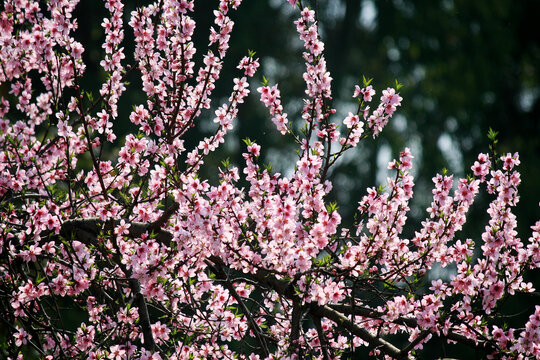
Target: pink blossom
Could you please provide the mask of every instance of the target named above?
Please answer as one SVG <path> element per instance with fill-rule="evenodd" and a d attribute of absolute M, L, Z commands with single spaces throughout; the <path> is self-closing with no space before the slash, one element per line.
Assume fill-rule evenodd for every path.
<path fill-rule="evenodd" d="M 22 346 L 22 345 L 27 343 L 32 337 L 31 335 L 27 333 L 24 329 L 19 327 L 20 326 L 16 326 L 17 330 L 17 332 L 13 335 L 15 339 L 15 345 L 18 346 Z"/>

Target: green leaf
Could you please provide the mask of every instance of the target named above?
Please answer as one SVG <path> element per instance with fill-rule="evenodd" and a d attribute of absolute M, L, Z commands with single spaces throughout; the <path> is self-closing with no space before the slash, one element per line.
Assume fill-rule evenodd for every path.
<path fill-rule="evenodd" d="M 496 137 L 497 137 L 499 132 L 495 131 L 490 127 L 488 132 L 488 136 L 489 140 L 493 141 L 495 143 L 497 142 Z"/>
<path fill-rule="evenodd" d="M 399 82 L 396 78 L 395 83 L 395 90 L 398 91 L 404 86 L 403 84 L 399 83 Z"/>
<path fill-rule="evenodd" d="M 363 87 L 366 87 L 370 85 L 373 79 L 373 78 L 366 79 L 366 78 L 363 74 L 362 79 L 363 77 Z"/>
<path fill-rule="evenodd" d="M 261 84 L 264 86 L 268 86 L 268 82 L 269 83 L 265 76 L 263 74 L 263 78 Z"/>
<path fill-rule="evenodd" d="M 266 164 L 263 165 L 266 170 L 267 170 L 270 174 L 273 168 L 273 165 L 270 163 Z"/>
<path fill-rule="evenodd" d="M 329 213 L 331 213 L 335 211 L 339 208 L 337 204 L 338 203 L 334 201 L 326 205 L 326 208 Z"/>

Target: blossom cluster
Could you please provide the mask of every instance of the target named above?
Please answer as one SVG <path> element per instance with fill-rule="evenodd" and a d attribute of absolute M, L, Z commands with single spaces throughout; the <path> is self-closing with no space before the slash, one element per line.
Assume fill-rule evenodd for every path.
<path fill-rule="evenodd" d="M 202 176 L 207 156 L 225 142 L 260 64 L 253 51 L 239 61 L 230 96 L 220 104 L 213 103 L 213 92 L 220 77 L 234 25 L 232 14 L 241 4 L 241 0 L 220 0 L 214 12 L 207 51 L 196 62 L 194 0 L 164 0 L 132 10 L 127 29 L 123 20 L 127 15 L 122 0 L 104 0 L 108 16 L 102 23 L 105 35 L 102 67 L 108 76 L 95 99 L 80 85 L 85 74 L 84 47 L 74 39 L 77 23 L 73 13 L 76 1 L 60 0 L 45 2 L 6 0 L 0 14 L 0 84 L 10 90 L 0 101 L 0 318 L 2 324 L 0 356 L 8 358 L 73 359 L 296 359 L 306 356 L 325 360 L 352 356 L 363 349 L 374 357 L 411 358 L 428 346 L 444 343 L 444 351 L 452 352 L 455 342 L 492 358 L 540 358 L 540 306 L 529 309 L 521 327 L 506 322 L 498 316 L 506 299 L 535 292 L 526 272 L 540 267 L 540 220 L 527 241 L 518 238 L 513 210 L 519 200 L 519 154 L 494 155 L 480 154 L 469 175 L 461 180 L 445 173 L 434 176 L 433 198 L 420 228 L 410 236 L 404 236 L 413 188 L 413 155 L 407 147 L 387 167 L 394 174 L 382 188 L 370 187 L 359 201 L 353 226 L 344 226 L 338 205 L 327 200 L 334 187 L 327 174 L 339 158 L 362 141 L 381 132 L 403 101 L 396 88 L 385 89 L 374 112 L 369 107 L 377 92 L 367 81 L 353 92 L 359 108 L 341 120 L 334 119 L 330 76 L 314 11 L 288 0 L 301 9 L 295 26 L 303 45 L 305 94 L 300 119 L 289 119 L 277 84 L 264 83 L 257 91 L 279 132 L 297 142 L 298 154 L 291 176 L 285 176 L 262 165 L 262 146 L 247 139 L 243 165 L 224 161 L 215 181 Z M 140 77 L 146 99 L 125 116 L 138 130 L 118 139 L 118 103 L 133 73 Z M 490 218 L 479 239 L 461 238 L 468 212 L 478 194 L 483 190 L 491 200 L 487 213 Z M 208 117 L 215 132 L 193 143 L 191 128 Z M 133 64 L 126 64 L 124 31 L 134 31 L 135 50 Z M 431 279 L 435 267 L 447 270 L 448 278 Z"/>

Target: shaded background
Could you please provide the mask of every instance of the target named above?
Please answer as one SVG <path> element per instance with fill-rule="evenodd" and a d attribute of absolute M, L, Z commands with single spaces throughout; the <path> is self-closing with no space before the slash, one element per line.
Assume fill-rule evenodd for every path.
<path fill-rule="evenodd" d="M 329 174 L 335 189 L 330 196 L 338 201 L 345 224 L 350 224 L 356 205 L 368 187 L 384 184 L 386 177 L 386 164 L 406 146 L 410 147 L 415 157 L 415 194 L 405 233 L 410 236 L 426 216 L 425 209 L 431 201 L 432 177 L 445 168 L 460 177 L 466 175 L 479 152 L 488 152 L 487 132 L 490 127 L 499 132 L 498 153 L 520 152 L 521 200 L 516 209 L 519 236 L 525 241 L 530 235 L 530 228 L 540 217 L 538 206 L 540 199 L 540 40 L 540 0 L 503 0 L 491 1 L 441 0 L 329 0 L 309 3 L 318 10 L 321 34 L 326 45 L 325 55 L 333 78 L 335 121 L 339 122 L 356 107 L 351 96 L 355 84 L 361 84 L 362 75 L 372 79 L 378 96 L 397 79 L 405 85 L 401 92 L 403 104 L 377 141 L 369 139 L 345 156 Z M 232 87 L 232 78 L 239 75 L 234 67 L 248 49 L 256 51 L 262 67 L 251 84 L 252 94 L 242 107 L 233 131 L 222 148 L 207 160 L 206 177 L 215 180 L 215 168 L 225 157 L 241 168 L 244 163 L 240 153 L 245 149 L 242 139 L 248 137 L 262 145 L 264 159 L 280 172 L 290 174 L 296 159 L 291 139 L 278 134 L 256 92 L 263 75 L 272 83 L 279 83 L 285 108 L 291 120 L 300 127 L 301 100 L 304 93 L 302 49 L 292 22 L 299 14 L 285 0 L 244 0 L 242 7 L 231 16 L 236 23 L 221 79 L 217 84 L 214 108 L 226 100 Z M 84 55 L 88 65 L 86 84 L 98 92 L 100 79 L 105 80 L 98 64 L 102 57 L 101 44 L 104 36 L 99 25 L 105 13 L 100 2 L 83 0 L 78 8 L 80 27 L 77 37 L 88 48 Z M 478 243 L 488 219 L 486 209 L 492 197 L 483 192 L 476 200 L 464 230 L 456 235 L 460 239 L 471 238 Z M 198 50 L 196 59 L 200 60 L 208 42 L 209 28 L 212 24 L 212 11 L 218 1 L 197 1 L 195 17 L 197 21 L 195 44 Z M 144 102 L 136 74 L 129 79 L 134 86 L 121 98 L 119 122 L 114 126 L 122 133 L 132 130 L 127 119 L 132 106 Z M 185 140 L 196 145 L 201 136 L 213 132 L 213 110 L 207 112 Z M 538 299 L 523 297 L 502 307 L 502 311 L 509 314 L 525 311 L 518 320 L 522 323 Z M 132 59 L 132 34 L 127 30 L 125 43 L 127 60 Z M 145 1 L 126 1 L 126 14 Z M 539 289 L 538 272 L 526 276 Z"/>

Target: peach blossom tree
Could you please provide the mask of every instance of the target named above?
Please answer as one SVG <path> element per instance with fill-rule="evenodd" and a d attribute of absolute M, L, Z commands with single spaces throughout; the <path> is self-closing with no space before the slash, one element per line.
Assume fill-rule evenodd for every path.
<path fill-rule="evenodd" d="M 332 107 L 331 76 L 328 72 L 314 11 L 301 2 L 289 1 L 297 11 L 296 29 L 303 44 L 305 95 L 300 119 L 289 119 L 277 85 L 266 81 L 253 92 L 249 86 L 260 64 L 253 51 L 239 61 L 229 98 L 219 105 L 213 93 L 222 69 L 234 23 L 230 16 L 242 0 L 220 0 L 216 7 L 208 45 L 199 64 L 194 61 L 195 0 L 160 0 L 127 14 L 121 0 L 104 0 L 108 15 L 101 23 L 105 36 L 101 66 L 107 76 L 95 98 L 80 84 L 85 75 L 84 46 L 74 38 L 78 23 L 73 14 L 77 0 L 4 0 L 0 15 L 0 86 L 7 91 L 0 99 L 0 343 L 0 356 L 10 359 L 326 359 L 348 358 L 363 353 L 378 358 L 408 359 L 429 356 L 425 349 L 433 342 L 448 344 L 447 353 L 465 347 L 491 358 L 540 358 L 540 305 L 530 310 L 523 324 L 511 327 L 499 313 L 500 304 L 519 293 L 534 293 L 533 285 L 524 280 L 524 273 L 540 266 L 540 221 L 526 242 L 517 237 L 513 208 L 518 201 L 518 154 L 480 154 L 463 180 L 443 173 L 434 177 L 433 198 L 421 227 L 409 238 L 402 234 L 413 193 L 413 154 L 406 148 L 388 166 L 394 174 L 383 188 L 369 188 L 358 203 L 354 226 L 343 227 L 338 206 L 326 199 L 333 187 L 326 174 L 341 156 L 366 139 L 377 137 L 401 103 L 398 86 L 377 93 L 368 80 L 350 90 L 358 111 L 340 119 Z M 298 158 L 291 176 L 285 176 L 262 166 L 259 144 L 246 139 L 243 164 L 225 163 L 216 170 L 220 181 L 211 182 L 200 174 L 209 153 L 217 151 L 226 140 L 246 96 L 259 96 L 278 132 L 296 142 Z M 491 198 L 482 236 L 477 239 L 461 238 L 468 211 L 480 190 Z M 118 101 L 128 86 L 127 75 L 140 77 L 145 98 L 127 117 L 119 116 Z M 185 143 L 196 123 L 211 114 L 215 131 L 190 149 Z M 135 34 L 134 62 L 128 65 L 124 51 L 124 34 Z M 429 280 L 434 266 L 448 269 L 449 279 Z M 130 121 L 138 131 L 119 136 L 117 123 Z"/>

